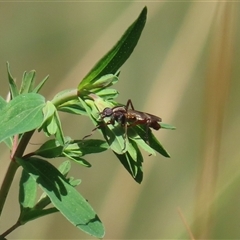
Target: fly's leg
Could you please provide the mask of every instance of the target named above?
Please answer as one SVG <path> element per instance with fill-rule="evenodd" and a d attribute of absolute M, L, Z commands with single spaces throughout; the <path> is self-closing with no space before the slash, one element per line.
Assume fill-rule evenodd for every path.
<path fill-rule="evenodd" d="M 96 130 L 101 126 L 99 125 L 97 125 L 91 132 L 91 133 L 83 137 L 82 140 L 84 140 L 89 137 L 93 135 Z"/>
<path fill-rule="evenodd" d="M 110 124 L 112 124 L 113 125 L 115 121 L 112 117 L 107 123 L 103 122 L 103 123 L 97 125 L 91 132 L 91 133 L 83 137 L 82 140 L 83 140 L 93 135 L 95 131 L 101 127 L 106 126 Z"/>
<path fill-rule="evenodd" d="M 126 110 L 130 109 L 129 108 L 129 106 L 130 106 L 132 110 L 135 110 L 132 103 L 131 99 L 128 99 L 126 106 Z"/>
<path fill-rule="evenodd" d="M 124 126 L 124 130 L 125 130 L 123 138 L 124 138 L 124 147 L 123 147 L 122 151 L 126 150 L 126 145 L 127 131 L 127 123 L 125 123 Z"/>
<path fill-rule="evenodd" d="M 127 118 L 125 114 L 121 116 L 120 116 L 118 120 L 119 123 L 123 126 L 124 126 L 124 133 L 123 137 L 124 141 L 124 145 L 122 151 L 126 150 L 127 145 L 126 147 L 127 132 Z"/>
<path fill-rule="evenodd" d="M 146 133 L 145 140 L 148 145 L 150 145 L 149 142 L 149 130 L 151 123 L 151 119 L 147 119 L 147 121 L 145 125 L 146 125 Z M 136 121 L 135 122 L 131 122 L 133 123 L 127 125 L 127 128 L 130 127 L 136 126 L 140 124 Z M 126 133 L 126 130 L 125 131 Z"/>
<path fill-rule="evenodd" d="M 147 144 L 150 145 L 149 142 L 149 127 L 151 123 L 151 120 L 148 120 L 146 126 L 146 135 L 145 139 Z"/>

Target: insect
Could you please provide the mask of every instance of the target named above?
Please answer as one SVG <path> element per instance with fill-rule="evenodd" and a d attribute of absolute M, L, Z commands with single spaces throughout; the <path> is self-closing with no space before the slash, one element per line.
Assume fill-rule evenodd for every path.
<path fill-rule="evenodd" d="M 124 139 L 126 139 L 127 133 L 127 128 L 132 126 L 141 125 L 146 125 L 146 142 L 149 144 L 148 136 L 149 128 L 154 128 L 152 129 L 159 130 L 162 126 L 158 123 L 162 121 L 160 117 L 147 113 L 139 111 L 134 109 L 131 99 L 130 98 L 127 102 L 126 106 L 116 106 L 112 108 L 106 107 L 103 111 L 99 113 L 102 121 L 104 119 L 109 116 L 110 120 L 109 121 L 105 123 L 105 125 L 109 125 L 110 124 L 114 125 L 115 123 L 116 122 L 122 125 L 125 129 Z M 92 135 L 94 131 L 101 127 L 101 123 L 92 130 L 91 134 L 87 135 L 83 139 Z M 126 147 L 126 141 L 124 141 L 124 147 L 123 151 Z"/>

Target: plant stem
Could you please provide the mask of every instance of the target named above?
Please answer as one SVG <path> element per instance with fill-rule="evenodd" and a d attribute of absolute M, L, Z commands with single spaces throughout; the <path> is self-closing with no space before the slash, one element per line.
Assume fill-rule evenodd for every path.
<path fill-rule="evenodd" d="M 18 220 L 14 225 L 7 230 L 1 235 L 0 234 L 0 239 L 4 238 L 5 237 L 10 233 L 20 226 L 21 226 L 21 224 Z"/>
<path fill-rule="evenodd" d="M 23 156 L 21 155 L 23 155 L 26 148 L 35 130 L 32 130 L 32 131 L 24 133 L 24 134 L 21 139 L 21 141 L 20 141 L 18 146 L 15 152 L 14 153 L 13 158 L 13 162 L 15 157 L 19 157 L 19 158 Z"/>
<path fill-rule="evenodd" d="M 2 184 L 0 191 L 0 215 L 1 215 L 3 208 L 4 205 L 10 188 L 12 182 L 15 174 L 19 166 L 15 161 L 11 161 L 9 166 L 5 177 Z"/>
<path fill-rule="evenodd" d="M 14 177 L 17 170 L 19 166 L 19 164 L 15 161 L 15 157 L 22 157 L 28 143 L 34 132 L 34 130 L 24 134 L 19 144 L 16 148 L 16 152 L 15 149 L 15 145 L 13 148 L 13 156 L 11 156 L 11 161 L 9 165 L 8 169 L 3 181 L 0 191 L 0 217 L 8 194 L 10 188 Z"/>

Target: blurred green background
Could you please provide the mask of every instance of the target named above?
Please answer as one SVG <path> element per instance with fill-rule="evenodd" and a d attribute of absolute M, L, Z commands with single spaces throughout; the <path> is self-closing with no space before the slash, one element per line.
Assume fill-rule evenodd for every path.
<path fill-rule="evenodd" d="M 93 168 L 88 169 L 73 164 L 72 175 L 83 180 L 78 189 L 94 208 L 105 225 L 106 231 L 105 239 L 189 239 L 194 237 L 198 239 L 240 239 L 240 151 L 239 146 L 240 125 L 239 103 L 240 95 L 240 18 L 240 4 L 231 2 L 133 2 L 96 2 L 21 2 L 0 2 L 0 66 L 1 80 L 0 95 L 5 97 L 8 91 L 6 61 L 9 61 L 12 74 L 19 82 L 24 71 L 35 69 L 39 81 L 49 73 L 50 78 L 42 92 L 49 101 L 56 93 L 67 88 L 75 88 L 79 82 L 92 67 L 117 41 L 126 29 L 137 17 L 144 6 L 148 6 L 148 19 L 140 41 L 132 55 L 122 68 L 119 83 L 115 86 L 119 92 L 118 102 L 125 103 L 131 97 L 136 109 L 154 114 L 161 117 L 163 121 L 177 127 L 176 131 L 161 130 L 155 133 L 158 139 L 171 154 L 171 158 L 167 159 L 159 155 L 150 157 L 144 153 L 144 178 L 141 185 L 136 184 L 111 151 L 87 157 Z M 12 239 L 76 239 L 91 238 L 67 222 L 61 214 L 58 213 L 26 224 L 8 236 Z M 65 134 L 79 140 L 91 131 L 94 125 L 85 117 L 61 114 Z M 2 232 L 16 222 L 19 212 L 19 207 L 17 203 L 19 171 L 7 200 L 0 226 Z M 1 145 L 1 159 L 0 180 L 2 180 L 9 162 L 9 152 Z M 35 149 L 34 145 L 44 142 L 45 137 L 41 134 L 35 134 L 30 148 Z M 58 165 L 61 160 L 55 159 L 53 163 Z M 93 136 L 102 138 L 98 132 Z"/>

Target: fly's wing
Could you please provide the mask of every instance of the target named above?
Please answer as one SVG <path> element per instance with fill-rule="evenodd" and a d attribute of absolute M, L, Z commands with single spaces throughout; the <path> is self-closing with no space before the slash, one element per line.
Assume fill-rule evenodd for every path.
<path fill-rule="evenodd" d="M 131 120 L 136 121 L 136 125 L 139 124 L 144 124 L 148 122 L 149 123 L 149 127 L 154 128 L 152 129 L 159 130 L 161 128 L 160 124 L 157 122 L 161 122 L 163 120 L 160 117 L 147 113 L 135 110 L 129 109 L 128 112 L 128 120 Z"/>
<path fill-rule="evenodd" d="M 149 115 L 151 118 L 151 122 L 149 126 L 150 127 L 156 130 L 158 130 L 162 127 L 161 126 L 158 122 L 160 122 L 163 120 L 159 117 L 148 113 L 146 114 Z"/>
<path fill-rule="evenodd" d="M 150 116 L 152 120 L 157 122 L 161 122 L 163 120 L 159 117 L 148 113 L 145 113 Z"/>

